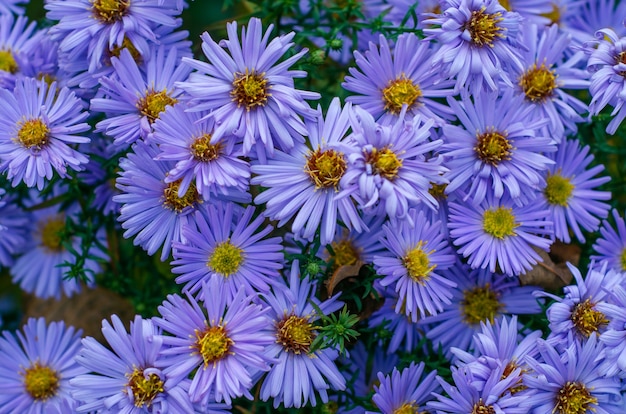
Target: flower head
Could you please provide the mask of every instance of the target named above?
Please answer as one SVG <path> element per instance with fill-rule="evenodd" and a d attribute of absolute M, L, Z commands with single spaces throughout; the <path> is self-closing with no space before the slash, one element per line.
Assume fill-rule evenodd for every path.
<path fill-rule="evenodd" d="M 400 371 L 395 367 L 390 375 L 386 375 L 381 372 L 378 373 L 378 378 L 380 385 L 374 387 L 375 392 L 372 398 L 372 402 L 380 409 L 381 413 L 386 414 L 405 413 L 411 412 L 416 413 L 423 409 L 428 401 L 432 399 L 431 393 L 439 391 L 440 387 L 435 380 L 436 374 L 435 370 L 426 375 L 423 375 L 425 366 L 424 361 L 418 364 L 412 363 L 406 368 Z"/>
<path fill-rule="evenodd" d="M 622 272 L 626 271 L 626 225 L 623 218 L 620 215 L 617 210 L 613 210 L 612 213 L 614 220 L 616 229 L 610 224 L 608 220 L 604 220 L 600 229 L 601 236 L 594 242 L 593 249 L 597 254 L 589 256 L 591 259 L 597 261 L 607 261 L 610 268 L 618 272 Z"/>
<path fill-rule="evenodd" d="M 15 197 L 6 195 L 4 190 L 0 188 L 0 267 L 5 266 L 11 266 L 14 261 L 14 256 L 23 251 L 27 244 L 29 225 L 32 219 L 29 214 L 17 205 Z"/>

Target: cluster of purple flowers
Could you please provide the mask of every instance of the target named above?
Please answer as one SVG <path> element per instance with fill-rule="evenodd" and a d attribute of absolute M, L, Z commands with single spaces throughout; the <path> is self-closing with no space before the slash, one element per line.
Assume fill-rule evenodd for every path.
<path fill-rule="evenodd" d="M 202 58 L 195 57 L 180 17 L 188 2 L 168 0 L 45 0 L 50 27 L 38 28 L 23 15 L 23 0 L 0 1 L 0 263 L 23 290 L 42 298 L 68 296 L 93 285 L 109 258 L 104 225 L 94 227 L 88 242 L 67 230 L 93 211 L 116 222 L 105 230 L 121 233 L 147 253 L 169 263 L 179 290 L 167 295 L 154 318 L 135 317 L 128 330 L 116 315 L 101 323 L 106 346 L 61 324 L 32 319 L 15 336 L 5 331 L 0 339 L 0 377 L 9 387 L 0 387 L 0 412 L 227 413 L 238 399 L 255 399 L 291 409 L 342 402 L 341 412 L 435 413 L 620 413 L 626 410 L 621 391 L 626 385 L 626 283 L 626 224 L 614 209 L 615 231 L 608 219 L 610 193 L 602 188 L 610 179 L 575 137 L 579 125 L 612 106 L 607 132 L 615 134 L 626 115 L 626 5 L 612 1 L 466 0 L 364 2 L 363 8 L 392 24 L 403 25 L 410 14 L 423 37 L 409 31 L 392 39 L 363 30 L 342 87 L 348 96 L 345 103 L 335 96 L 327 107 L 311 105 L 321 94 L 298 88 L 307 71 L 297 69 L 308 50 L 295 44 L 296 33 L 277 33 L 258 18 L 227 24 L 227 38 L 215 41 L 207 31 L 201 37 Z M 314 266 L 323 262 L 328 274 L 363 265 L 377 276 L 370 288 L 381 304 L 358 325 L 374 336 L 372 356 L 360 341 L 340 358 L 341 347 L 325 342 L 318 347 L 321 320 L 344 306 L 331 287 L 321 299 Z M 600 231 L 586 278 L 570 264 L 575 281 L 561 297 L 521 283 L 519 278 L 536 267 L 555 242 L 583 243 L 591 232 Z M 447 380 L 414 356 L 434 351 L 453 364 Z M 539 315 L 546 305 L 547 335 L 524 327 L 517 315 Z M 91 198 L 68 200 L 69 187 L 79 182 L 94 191 Z M 81 266 L 85 279 L 66 278 L 66 269 Z M 401 365 L 397 352 L 415 357 Z M 317 258 L 301 264 L 295 257 Z"/>

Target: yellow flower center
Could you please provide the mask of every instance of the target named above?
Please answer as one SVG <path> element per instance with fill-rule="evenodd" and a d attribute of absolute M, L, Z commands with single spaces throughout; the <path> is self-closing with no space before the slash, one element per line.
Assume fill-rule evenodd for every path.
<path fill-rule="evenodd" d="M 506 135 L 491 129 L 486 132 L 481 134 L 477 133 L 477 145 L 473 148 L 478 157 L 481 161 L 495 166 L 505 159 L 510 161 L 513 147 L 511 143 L 507 138 Z"/>
<path fill-rule="evenodd" d="M 626 271 L 626 248 L 624 249 L 623 249 L 621 254 L 620 257 L 620 262 L 622 270 L 622 271 Z"/>
<path fill-rule="evenodd" d="M 571 316 L 571 319 L 575 327 L 580 334 L 587 338 L 594 332 L 598 331 L 600 327 L 605 326 L 609 322 L 603 313 L 594 308 L 595 304 L 588 299 L 583 302 L 580 302 L 575 306 Z"/>
<path fill-rule="evenodd" d="M 60 378 L 54 370 L 47 366 L 42 366 L 37 362 L 25 370 L 24 377 L 24 383 L 27 393 L 34 399 L 40 401 L 44 401 L 56 395 L 59 387 Z"/>
<path fill-rule="evenodd" d="M 412 280 L 418 283 L 423 284 L 427 281 L 431 272 L 436 268 L 436 264 L 431 265 L 430 262 L 429 257 L 434 251 L 427 252 L 423 250 L 425 243 L 426 242 L 420 241 L 412 250 L 408 251 L 403 259 L 403 263 L 406 269 L 408 274 Z"/>
<path fill-rule="evenodd" d="M 419 413 L 418 408 L 419 410 L 419 406 L 414 402 L 410 402 L 412 403 L 406 403 L 401 406 L 393 411 L 392 414 L 417 414 Z"/>
<path fill-rule="evenodd" d="M 132 391 L 134 399 L 134 405 L 137 407 L 142 407 L 146 406 L 150 407 L 153 401 L 158 395 L 160 393 L 164 392 L 164 382 L 155 374 L 151 374 L 146 378 L 143 371 L 135 368 L 132 374 L 128 375 L 129 381 L 127 385 Z"/>
<path fill-rule="evenodd" d="M 396 153 L 387 147 L 381 149 L 373 148 L 371 152 L 366 154 L 365 161 L 372 166 L 373 173 L 381 176 L 389 180 L 393 180 L 398 174 L 399 170 L 403 165 L 402 160 L 397 157 Z"/>
<path fill-rule="evenodd" d="M 178 193 L 182 179 L 178 180 L 168 184 L 164 191 L 164 199 L 163 203 L 166 207 L 179 213 L 183 211 L 186 208 L 192 206 L 201 201 L 194 182 L 192 182 L 183 196 L 179 198 Z"/>
<path fill-rule="evenodd" d="M 0 50 L 0 70 L 8 72 L 14 74 L 18 71 L 19 68 L 11 51 L 9 50 Z"/>
<path fill-rule="evenodd" d="M 494 414 L 496 413 L 495 409 L 490 405 L 486 405 L 480 397 L 478 402 L 474 404 L 471 414 Z"/>
<path fill-rule="evenodd" d="M 500 5 L 508 11 L 511 11 L 512 9 L 510 4 L 508 0 L 499 0 Z"/>
<path fill-rule="evenodd" d="M 387 87 L 382 90 L 384 104 L 384 109 L 394 114 L 400 114 L 402 107 L 405 103 L 409 109 L 417 102 L 422 95 L 421 88 L 403 75 L 398 78 L 390 81 Z"/>
<path fill-rule="evenodd" d="M 520 225 L 516 223 L 514 214 L 512 212 L 512 208 L 508 208 L 498 207 L 499 208 L 486 210 L 483 214 L 483 230 L 488 234 L 499 239 L 503 239 L 506 237 L 515 235 L 514 229 Z"/>
<path fill-rule="evenodd" d="M 503 29 L 502 27 L 498 26 L 498 23 L 504 20 L 500 12 L 492 13 L 494 14 L 485 13 L 486 7 L 482 6 L 480 10 L 472 12 L 472 15 L 465 27 L 469 32 L 471 37 L 472 43 L 476 46 L 481 47 L 486 46 L 493 47 L 494 40 L 498 37 L 502 38 L 504 37 L 502 33 Z"/>
<path fill-rule="evenodd" d="M 19 129 L 17 133 L 17 140 L 26 148 L 30 148 L 35 147 L 36 149 L 40 149 L 48 143 L 50 132 L 48 127 L 40 117 L 36 119 L 33 119 L 21 121 L 18 124 Z"/>
<path fill-rule="evenodd" d="M 490 284 L 487 284 L 482 287 L 476 287 L 472 289 L 464 291 L 464 297 L 461 303 L 462 311 L 464 315 L 464 319 L 467 324 L 476 325 L 483 321 L 489 320 L 493 325 L 495 317 L 502 308 L 503 305 L 500 302 L 497 294 L 490 288 Z"/>
<path fill-rule="evenodd" d="M 92 11 L 95 18 L 106 24 L 113 23 L 122 20 L 123 16 L 125 16 L 130 6 L 131 0 L 92 0 Z"/>
<path fill-rule="evenodd" d="M 250 73 L 247 68 L 245 73 L 235 73 L 235 77 L 233 83 L 233 88 L 231 94 L 233 101 L 237 103 L 238 107 L 244 106 L 248 111 L 259 106 L 265 106 L 270 95 L 268 91 L 267 79 L 265 77 L 265 73 L 257 74 L 254 70 Z"/>
<path fill-rule="evenodd" d="M 439 200 L 442 200 L 446 198 L 445 190 L 447 186 L 447 184 L 438 184 L 430 182 L 431 185 L 429 189 L 429 193 L 435 198 Z"/>
<path fill-rule="evenodd" d="M 564 177 L 558 173 L 548 175 L 546 182 L 546 187 L 544 190 L 544 194 L 547 200 L 551 204 L 566 207 L 575 187 L 571 182 L 569 178 Z"/>
<path fill-rule="evenodd" d="M 147 91 L 146 96 L 141 98 L 137 103 L 137 107 L 142 115 L 146 116 L 150 124 L 151 124 L 159 118 L 160 113 L 164 111 L 168 105 L 172 106 L 178 102 L 178 100 L 169 96 L 166 89 L 160 92 L 152 91 Z"/>
<path fill-rule="evenodd" d="M 305 165 L 304 170 L 309 176 L 311 180 L 315 185 L 316 189 L 327 188 L 333 187 L 335 190 L 338 188 L 339 182 L 345 173 L 347 166 L 343 153 L 331 149 L 325 150 L 318 149 L 314 152 L 310 152 L 307 157 L 307 161 Z"/>
<path fill-rule="evenodd" d="M 360 257 L 359 251 L 355 248 L 350 239 L 346 239 L 336 242 L 332 242 L 331 245 L 333 251 L 334 265 L 337 268 L 343 266 L 350 266 L 355 264 L 359 261 Z"/>
<path fill-rule="evenodd" d="M 297 354 L 308 353 L 311 345 L 316 336 L 313 330 L 313 325 L 309 323 L 308 318 L 291 315 L 288 318 L 285 314 L 285 318 L 277 323 L 277 343 L 281 344 L 286 352 L 291 352 Z"/>
<path fill-rule="evenodd" d="M 576 382 L 567 382 L 559 391 L 556 398 L 556 406 L 551 412 L 555 414 L 585 414 L 591 412 L 595 412 L 595 407 L 591 407 L 591 405 L 597 405 L 597 398 L 593 397 L 587 388 L 583 384 Z"/>
<path fill-rule="evenodd" d="M 211 135 L 205 134 L 200 137 L 195 139 L 190 148 L 193 156 L 195 160 L 202 162 L 208 162 L 214 160 L 218 158 L 223 148 L 223 144 L 220 142 L 213 144 L 210 143 Z"/>
<path fill-rule="evenodd" d="M 522 380 L 523 382 L 522 372 L 523 374 L 527 370 L 521 369 L 516 382 L 512 387 L 508 388 L 508 391 L 512 394 L 519 392 L 527 388 L 527 386 L 523 385 Z M 501 380 L 503 380 L 510 376 L 519 366 L 512 360 L 506 365 L 502 375 Z"/>
<path fill-rule="evenodd" d="M 551 24 L 559 24 L 561 20 L 561 13 L 560 9 L 557 4 L 556 5 L 553 1 L 551 5 L 552 6 L 552 10 L 551 11 L 547 13 L 541 14 L 541 16 L 545 17 L 551 21 L 550 25 Z"/>
<path fill-rule="evenodd" d="M 243 251 L 239 248 L 233 245 L 228 241 L 226 241 L 217 245 L 214 250 L 207 264 L 211 268 L 216 272 L 219 273 L 225 277 L 228 277 L 238 271 L 243 260 Z"/>
<path fill-rule="evenodd" d="M 109 50 L 109 57 L 119 57 L 123 49 L 127 49 L 130 53 L 131 56 L 135 62 L 140 63 L 141 61 L 141 54 L 128 37 L 124 36 L 122 44 L 118 46 L 115 46 Z M 111 62 L 106 62 L 109 63 Z"/>
<path fill-rule="evenodd" d="M 61 241 L 61 233 L 65 227 L 65 219 L 63 215 L 57 215 L 50 218 L 42 224 L 40 229 L 41 239 L 41 244 L 47 249 L 52 252 L 59 252 L 63 250 L 63 247 Z"/>
<path fill-rule="evenodd" d="M 532 68 L 525 72 L 519 79 L 519 84 L 526 96 L 526 99 L 532 102 L 542 102 L 553 96 L 553 90 L 557 88 L 556 78 L 556 74 L 554 70 L 550 70 L 543 62 L 539 68 L 535 63 Z"/>
<path fill-rule="evenodd" d="M 207 327 L 203 333 L 195 329 L 196 340 L 195 347 L 203 358 L 205 369 L 211 363 L 215 366 L 217 362 L 227 354 L 230 348 L 235 343 L 227 335 L 225 328 L 221 325 L 216 325 L 218 326 Z"/>

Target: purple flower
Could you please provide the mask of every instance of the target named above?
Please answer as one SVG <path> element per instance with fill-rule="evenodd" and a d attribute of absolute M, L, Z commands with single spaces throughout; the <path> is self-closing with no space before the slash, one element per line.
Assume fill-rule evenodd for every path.
<path fill-rule="evenodd" d="M 391 126 L 379 125 L 369 113 L 359 107 L 354 107 L 351 116 L 352 133 L 342 148 L 348 161 L 348 167 L 339 184 L 341 189 L 338 199 L 350 195 L 360 204 L 366 214 L 375 214 L 386 215 L 393 221 L 397 219 L 409 219 L 408 209 L 425 202 L 432 210 L 436 208 L 437 202 L 428 191 L 432 182 L 440 182 L 442 173 L 448 171 L 441 165 L 443 158 L 429 155 L 440 147 L 442 140 L 430 141 L 432 120 L 422 124 L 420 116 L 416 116 L 411 120 L 405 121 L 403 111 Z"/>
<path fill-rule="evenodd" d="M 456 77 L 455 92 L 468 87 L 474 96 L 485 90 L 498 91 L 500 81 L 510 87 L 514 85 L 506 72 L 513 68 L 521 69 L 520 49 L 518 45 L 518 35 L 522 19 L 518 13 L 508 11 L 495 0 L 445 0 L 441 5 L 444 14 L 431 15 L 432 18 L 426 20 L 422 23 L 427 26 L 424 30 L 428 40 L 437 40 L 441 45 L 434 55 L 432 65 L 440 68 L 444 75 L 450 78 Z"/>
<path fill-rule="evenodd" d="M 260 229 L 265 219 L 262 215 L 252 220 L 255 209 L 249 205 L 244 211 L 234 207 L 233 203 L 219 203 L 208 207 L 206 213 L 196 212 L 194 219 L 195 225 L 190 224 L 183 226 L 182 235 L 186 243 L 173 242 L 174 257 L 172 273 L 179 275 L 175 281 L 180 284 L 186 283 L 184 290 L 194 293 L 201 289 L 202 284 L 212 279 L 218 280 L 218 285 L 223 285 L 227 298 L 233 298 L 241 287 L 249 294 L 257 292 L 268 292 L 271 286 L 281 279 L 279 272 L 284 259 L 280 237 L 263 239 L 273 230 L 272 225 Z"/>
<path fill-rule="evenodd" d="M 193 409 L 186 390 L 182 383 L 174 382 L 163 373 L 155 364 L 163 347 L 158 330 L 149 319 L 143 319 L 138 315 L 130 325 L 130 335 L 126 330 L 122 321 L 115 315 L 111 315 L 112 325 L 106 320 L 102 320 L 102 332 L 111 349 L 104 346 L 91 337 L 83 338 L 82 343 L 83 347 L 74 359 L 91 373 L 77 376 L 69 382 L 74 388 L 72 396 L 81 402 L 78 412 L 102 411 L 135 414 L 168 411 L 192 413 Z"/>
<path fill-rule="evenodd" d="M 554 224 L 554 237 L 566 243 L 570 243 L 570 229 L 582 244 L 586 241 L 580 227 L 588 231 L 596 231 L 601 223 L 598 217 L 603 218 L 607 217 L 609 206 L 604 200 L 611 200 L 611 193 L 607 191 L 597 191 L 596 188 L 611 180 L 608 176 L 592 178 L 604 170 L 604 165 L 597 165 L 587 170 L 587 166 L 594 160 L 594 155 L 589 155 L 589 146 L 581 147 L 577 140 L 564 140 L 558 147 L 557 153 L 550 157 L 556 161 L 549 168 L 546 178 L 546 184 L 542 191 L 543 196 L 547 203 L 550 213 L 550 219 Z"/>
<path fill-rule="evenodd" d="M 13 196 L 7 196 L 4 189 L 0 189 L 0 267 L 4 266 L 9 267 L 14 263 L 14 256 L 23 252 L 26 246 L 28 238 L 28 230 L 32 219 L 29 214 L 17 205 L 17 198 Z"/>
<path fill-rule="evenodd" d="M 574 46 L 582 46 L 587 42 L 594 39 L 594 34 L 599 30 L 606 28 L 610 28 L 616 32 L 620 37 L 626 36 L 626 28 L 623 23 L 626 15 L 626 3 L 614 0 L 596 0 L 590 1 L 574 2 L 566 5 L 571 11 L 567 16 L 567 27 L 563 28 L 567 33 L 571 34 Z"/>
<path fill-rule="evenodd" d="M 319 229 L 321 244 L 325 245 L 333 240 L 336 234 L 338 218 L 346 226 L 359 232 L 364 231 L 364 226 L 353 201 L 350 197 L 337 198 L 340 182 L 348 167 L 348 161 L 341 149 L 341 142 L 349 127 L 349 112 L 351 108 L 349 103 L 342 109 L 338 98 L 334 98 L 325 117 L 319 112 L 317 122 L 306 122 L 309 133 L 309 145 L 298 144 L 288 153 L 280 151 L 266 164 L 253 163 L 251 170 L 256 176 L 252 178 L 251 183 L 267 188 L 254 199 L 256 204 L 266 203 L 265 213 L 271 220 L 278 220 L 278 226 L 282 227 L 293 218 L 291 229 L 297 237 L 312 239 Z"/>
<path fill-rule="evenodd" d="M 28 22 L 28 18 L 21 16 L 16 17 L 9 13 L 0 13 L 0 88 L 14 89 L 16 79 L 21 73 L 21 64 L 28 63 L 33 53 L 36 53 L 39 48 L 39 42 L 42 36 L 36 30 L 36 22 Z M 0 4 L 0 12 L 5 7 L 15 7 L 12 5 Z"/>
<path fill-rule="evenodd" d="M 153 57 L 146 63 L 146 67 L 140 69 L 128 49 L 122 50 L 118 58 L 112 58 L 111 63 L 116 70 L 112 76 L 99 79 L 102 85 L 101 92 L 105 97 L 91 99 L 91 110 L 104 113 L 106 117 L 96 125 L 96 131 L 105 133 L 114 138 L 114 145 L 118 148 L 124 148 L 141 138 L 145 140 L 152 131 L 152 125 L 166 108 L 177 103 L 183 91 L 175 86 L 175 82 L 186 79 L 191 69 L 180 63 L 179 57 L 175 48 L 167 49 L 161 45 Z"/>
<path fill-rule="evenodd" d="M 255 296 L 246 296 L 244 289 L 240 289 L 233 299 L 228 301 L 229 295 L 223 290 L 227 287 L 220 283 L 218 279 L 214 278 L 203 286 L 201 296 L 203 300 L 202 305 L 188 294 L 186 300 L 177 295 L 170 295 L 158 310 L 163 317 L 154 319 L 155 324 L 168 334 L 159 337 L 167 347 L 162 352 L 163 357 L 157 364 L 166 376 L 178 380 L 192 376 L 189 392 L 192 402 L 201 402 L 207 399 L 212 392 L 217 402 L 224 401 L 229 405 L 233 398 L 244 395 L 252 400 L 250 392 L 253 385 L 252 373 L 269 369 L 268 363 L 272 358 L 266 356 L 266 349 L 273 341 L 266 313 L 268 309 L 253 303 Z"/>
<path fill-rule="evenodd" d="M 396 225 L 390 224 L 383 225 L 384 237 L 382 241 L 388 252 L 374 258 L 374 265 L 377 273 L 382 276 L 379 284 L 384 287 L 395 284 L 395 290 L 402 300 L 398 300 L 395 310 L 398 313 L 403 313 L 414 322 L 428 314 L 433 315 L 443 311 L 443 304 L 449 304 L 452 296 L 451 288 L 456 287 L 455 283 L 444 276 L 442 272 L 456 263 L 456 256 L 441 231 L 442 224 L 438 221 L 429 221 L 422 211 L 410 210 L 409 215 L 412 226 L 406 220 Z"/>
<path fill-rule="evenodd" d="M 443 124 L 445 119 L 454 118 L 450 108 L 434 99 L 452 95 L 453 91 L 449 88 L 454 82 L 441 80 L 439 72 L 434 69 L 431 63 L 432 51 L 429 42 L 419 39 L 414 33 L 407 33 L 399 36 L 392 52 L 388 40 L 381 34 L 379 38 L 379 46 L 373 43 L 369 43 L 369 50 L 362 54 L 355 50 L 356 68 L 349 68 L 349 74 L 342 84 L 343 88 L 358 95 L 348 97 L 347 101 L 359 106 L 370 113 L 381 124 L 394 124 L 402 111 L 403 105 L 407 105 L 406 114 L 407 120 L 418 114 L 424 119 L 433 119 L 437 125 Z"/>
<path fill-rule="evenodd" d="M 272 293 L 263 296 L 264 301 L 269 305 L 270 310 L 268 314 L 269 324 L 273 325 L 274 341 L 267 349 L 266 357 L 276 359 L 261 386 L 260 397 L 264 402 L 273 397 L 273 405 L 275 409 L 282 403 L 285 408 L 302 408 L 309 401 L 313 407 L 317 405 L 316 392 L 324 403 L 328 402 L 328 389 L 345 390 L 346 382 L 333 361 L 337 358 L 337 353 L 332 347 L 311 351 L 310 346 L 318 334 L 313 324 L 319 317 L 310 302 L 313 301 L 324 314 L 329 314 L 339 309 L 342 305 L 334 296 L 321 303 L 313 296 L 316 286 L 307 278 L 300 280 L 298 260 L 293 262 L 289 277 L 289 286 L 274 287 Z"/>
<path fill-rule="evenodd" d="M 383 414 L 391 414 L 409 412 L 417 413 L 424 408 L 427 402 L 434 398 L 430 394 L 441 389 L 435 380 L 437 372 L 433 371 L 428 374 L 423 376 L 425 366 L 424 362 L 417 364 L 413 362 L 406 368 L 401 371 L 394 367 L 392 374 L 386 376 L 381 372 L 378 373 L 379 386 L 374 386 L 375 392 L 371 400 Z"/>
<path fill-rule="evenodd" d="M 601 236 L 594 242 L 593 249 L 597 254 L 589 256 L 591 260 L 600 261 L 607 261 L 611 269 L 620 272 L 626 271 L 626 225 L 623 218 L 619 214 L 617 210 L 613 210 L 612 213 L 617 231 L 611 226 L 608 220 L 604 220 L 600 229 Z"/>
<path fill-rule="evenodd" d="M 211 137 L 214 130 L 214 121 L 210 118 L 204 117 L 202 112 L 192 112 L 186 111 L 187 106 L 181 103 L 167 108 L 153 124 L 154 132 L 151 138 L 159 147 L 160 153 L 156 156 L 156 160 L 164 160 L 175 162 L 175 167 L 167 174 L 166 183 L 182 180 L 179 189 L 179 196 L 183 196 L 193 181 L 200 195 L 217 194 L 227 192 L 226 187 L 232 187 L 244 192 L 248 189 L 250 174 L 250 168 L 248 162 L 240 158 L 242 154 L 241 145 L 228 140 L 211 144 Z"/>
<path fill-rule="evenodd" d="M 503 96 L 498 97 L 494 94 L 485 94 L 473 95 L 473 102 L 468 96 L 459 101 L 449 98 L 448 103 L 459 118 L 461 125 L 444 125 L 442 135 L 445 142 L 440 151 L 446 159 L 445 165 L 450 171 L 443 176 L 451 181 L 446 190 L 446 194 L 461 189 L 467 193 L 464 201 L 470 198 L 472 203 L 476 205 L 482 202 L 488 193 L 492 193 L 496 199 L 508 194 L 514 199 L 529 198 L 528 193 L 545 184 L 542 172 L 553 162 L 542 153 L 556 151 L 555 141 L 548 137 L 540 136 L 539 129 L 546 121 L 533 121 L 529 114 L 533 108 L 529 106 L 520 111 L 522 96 L 513 97 L 512 90 L 508 90 Z"/>
<path fill-rule="evenodd" d="M 70 412 L 75 412 L 76 402 L 71 396 L 73 388 L 70 383 L 71 379 L 88 371 L 73 360 L 81 345 L 80 340 L 81 333 L 70 326 L 66 328 L 64 322 L 52 322 L 48 325 L 43 318 L 30 318 L 23 328 L 23 332 L 17 332 L 15 336 L 5 330 L 0 338 L 0 381 L 3 385 L 0 389 L 0 413 L 64 414 Z"/>
<path fill-rule="evenodd" d="M 54 171 L 64 178 L 69 176 L 67 169 L 81 170 L 88 161 L 87 157 L 74 149 L 71 144 L 90 142 L 89 138 L 77 135 L 89 130 L 89 125 L 83 122 L 88 115 L 79 99 L 67 88 L 58 89 L 54 82 L 49 86 L 44 82 L 39 82 L 34 79 L 26 78 L 17 81 L 14 92 L 4 89 L 0 89 L 0 165 L 0 171 L 6 171 L 14 187 L 23 181 L 29 188 L 36 185 L 39 190 L 43 189 L 45 181 L 52 179 Z"/>
<path fill-rule="evenodd" d="M 544 203 L 529 203 L 523 206 L 518 206 L 508 197 L 497 200 L 488 193 L 486 198 L 479 206 L 451 201 L 448 226 L 450 230 L 450 236 L 455 246 L 459 246 L 458 253 L 467 259 L 472 268 L 489 269 L 492 273 L 498 269 L 508 275 L 518 275 L 524 273 L 543 260 L 533 248 L 548 250 L 552 242 L 550 239 L 542 236 L 550 234 L 552 230 L 552 222 L 544 220 L 550 215 Z"/>
<path fill-rule="evenodd" d="M 244 154 L 250 154 L 254 146 L 258 158 L 265 159 L 266 154 L 271 157 L 276 145 L 285 152 L 294 146 L 294 138 L 299 142 L 303 142 L 301 135 L 307 134 L 300 116 L 310 119 L 315 118 L 315 113 L 304 99 L 318 99 L 320 94 L 294 89 L 294 78 L 306 77 L 305 71 L 288 70 L 292 65 L 306 53 L 306 48 L 281 62 L 277 63 L 292 47 L 293 32 L 270 40 L 273 24 L 263 33 L 261 19 L 251 18 L 247 28 L 242 28 L 240 42 L 237 32 L 237 22 L 227 24 L 228 39 L 217 44 L 206 31 L 202 36 L 202 49 L 209 63 L 184 58 L 183 62 L 198 71 L 190 75 L 189 80 L 177 85 L 192 97 L 193 111 L 211 111 L 208 116 L 214 120 L 217 127 L 212 135 L 211 144 L 232 136 L 243 141 Z"/>
<path fill-rule="evenodd" d="M 23 6 L 18 6 L 18 4 L 27 3 L 29 2 L 26 0 L 2 0 L 0 3 L 0 15 L 13 14 L 23 14 L 24 12 Z"/>

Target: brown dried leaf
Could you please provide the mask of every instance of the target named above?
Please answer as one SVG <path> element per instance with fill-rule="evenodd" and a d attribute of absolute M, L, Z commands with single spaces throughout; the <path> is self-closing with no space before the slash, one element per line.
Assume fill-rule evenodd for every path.
<path fill-rule="evenodd" d="M 330 278 L 326 284 L 328 295 L 329 297 L 332 296 L 335 289 L 340 282 L 350 277 L 354 277 L 358 276 L 360 268 L 362 267 L 364 263 L 359 261 L 353 265 L 345 265 L 341 266 L 335 270 Z"/>
<path fill-rule="evenodd" d="M 543 261 L 535 265 L 532 270 L 520 276 L 521 285 L 536 285 L 542 287 L 547 290 L 558 290 L 571 283 L 573 276 L 564 262 L 555 263 L 549 253 L 535 247 L 535 251 L 542 257 Z M 566 254 L 573 254 L 565 249 Z M 579 252 L 578 258 L 581 256 Z"/>

